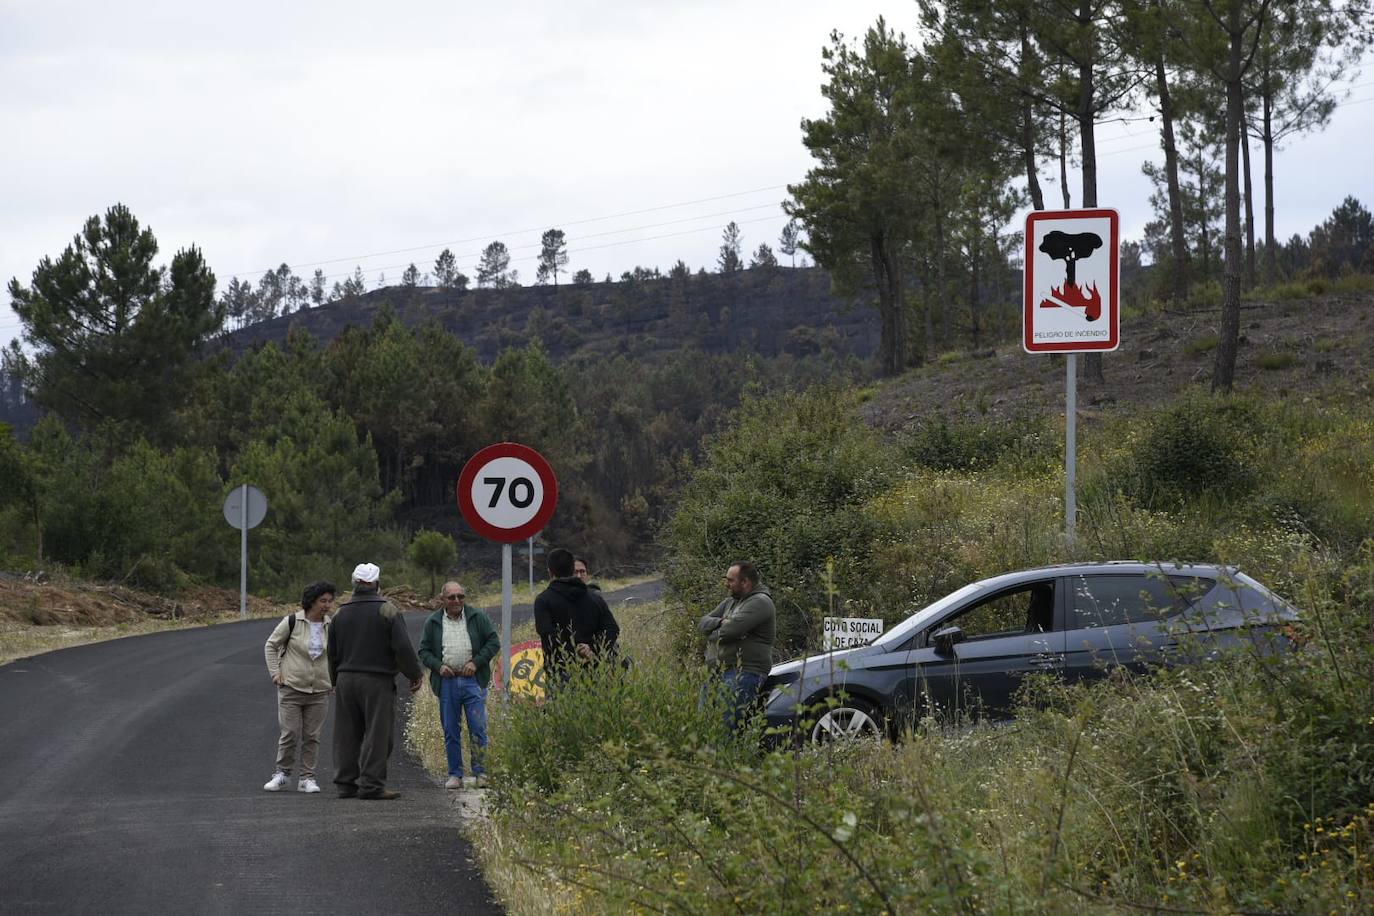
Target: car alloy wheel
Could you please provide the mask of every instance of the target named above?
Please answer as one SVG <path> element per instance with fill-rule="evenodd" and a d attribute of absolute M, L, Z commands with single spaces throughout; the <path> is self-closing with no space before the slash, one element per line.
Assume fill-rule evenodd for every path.
<path fill-rule="evenodd" d="M 811 738 L 814 743 L 840 742 L 861 739 L 877 739 L 884 736 L 884 728 L 876 712 L 866 704 L 851 701 L 844 704 L 825 711 L 812 729 Z"/>

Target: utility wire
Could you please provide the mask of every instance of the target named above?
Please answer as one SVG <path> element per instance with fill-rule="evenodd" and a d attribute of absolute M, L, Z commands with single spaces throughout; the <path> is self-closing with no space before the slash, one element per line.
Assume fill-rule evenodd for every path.
<path fill-rule="evenodd" d="M 783 189 L 787 186 L 783 184 L 663 205 L 572 221 L 559 221 L 528 228 L 484 235 L 462 239 L 428 244 L 361 255 L 287 265 L 294 271 L 304 268 L 321 266 L 425 250 L 454 245 L 493 240 L 502 236 L 509 236 L 560 227 L 582 225 L 614 219 L 728 199 Z M 275 267 L 262 270 L 234 272 L 231 276 L 265 273 Z"/>
<path fill-rule="evenodd" d="M 679 237 L 707 231 L 718 231 L 724 229 L 722 225 L 716 224 L 652 236 L 607 243 L 600 245 L 569 248 L 567 253 L 572 256 L 583 252 L 601 250 L 650 241 Z M 735 221 L 737 225 L 746 225 L 785 218 L 785 214 L 776 214 L 768 216 Z M 385 272 L 391 270 L 405 270 L 410 264 L 397 264 L 370 267 L 369 271 Z M 525 263 L 539 260 L 539 255 L 529 255 L 511 259 L 511 263 Z M 327 280 L 353 276 L 353 271 L 325 275 L 323 279 Z M 472 263 L 456 268 L 464 272 L 476 272 L 477 264 Z"/>

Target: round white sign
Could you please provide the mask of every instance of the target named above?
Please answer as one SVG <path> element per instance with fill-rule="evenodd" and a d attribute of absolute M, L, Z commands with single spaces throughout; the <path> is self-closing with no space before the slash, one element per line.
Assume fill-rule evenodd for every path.
<path fill-rule="evenodd" d="M 530 522 L 542 509 L 545 494 L 541 476 L 534 466 L 519 457 L 505 456 L 495 458 L 480 467 L 473 478 L 469 495 L 474 509 L 487 524 L 499 529 L 516 529 Z"/>
<path fill-rule="evenodd" d="M 245 515 L 247 530 L 256 527 L 264 520 L 267 509 L 267 501 L 262 491 L 251 485 L 242 485 L 235 488 L 228 493 L 223 505 L 223 514 L 227 522 L 236 529 L 244 530 Z"/>

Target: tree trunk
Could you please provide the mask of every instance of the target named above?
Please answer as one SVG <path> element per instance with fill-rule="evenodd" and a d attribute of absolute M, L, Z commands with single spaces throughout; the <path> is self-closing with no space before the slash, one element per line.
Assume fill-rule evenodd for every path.
<path fill-rule="evenodd" d="M 1250 150 L 1247 121 L 1242 107 L 1240 126 L 1240 138 L 1243 166 L 1245 217 L 1244 221 L 1245 237 L 1245 288 L 1253 288 L 1256 284 L 1256 266 L 1253 197 L 1253 191 Z"/>
<path fill-rule="evenodd" d="M 1156 56 L 1155 67 L 1156 90 L 1160 101 L 1161 121 L 1170 216 L 1171 241 L 1173 260 L 1172 296 L 1175 302 L 1180 303 L 1186 301 L 1189 289 L 1188 272 L 1188 253 L 1185 230 L 1182 197 L 1180 188 L 1178 155 L 1174 131 L 1174 113 L 1172 97 L 1169 89 L 1163 54 Z"/>
<path fill-rule="evenodd" d="M 1071 209 L 1071 197 L 1068 185 L 1067 158 L 1067 142 L 1064 113 L 1060 111 L 1059 138 L 1059 153 L 1060 183 L 1064 209 Z"/>
<path fill-rule="evenodd" d="M 881 323 L 880 344 L 882 371 L 885 376 L 894 376 L 901 373 L 906 367 L 906 341 L 905 324 L 902 313 L 902 298 L 899 280 L 895 283 L 896 267 L 890 255 L 885 237 L 882 233 L 875 233 L 871 238 L 871 258 L 875 284 L 878 292 Z"/>
<path fill-rule="evenodd" d="M 951 324 L 950 319 L 951 307 L 947 293 L 946 260 L 946 248 L 943 217 L 943 201 L 938 199 L 938 194 L 935 219 L 936 263 L 936 294 L 940 304 L 941 326 L 940 346 L 947 349 L 950 345 Z M 927 340 L 927 349 L 930 345 Z"/>
<path fill-rule="evenodd" d="M 1202 271 L 1204 280 L 1208 281 L 1212 278 L 1211 269 L 1211 236 L 1205 206 L 1208 195 L 1205 174 L 1206 162 L 1203 150 L 1199 148 L 1197 156 L 1199 212 L 1199 246 L 1202 262 Z"/>
<path fill-rule="evenodd" d="M 1273 171 L 1274 148 L 1272 118 L 1272 88 L 1270 84 L 1270 73 L 1267 48 L 1263 64 L 1264 69 L 1261 92 L 1263 111 L 1263 129 L 1262 140 L 1264 147 L 1265 219 L 1265 276 L 1267 281 L 1272 283 L 1278 281 L 1277 248 L 1275 234 L 1274 178 Z"/>
<path fill-rule="evenodd" d="M 972 350 L 978 350 L 980 343 L 979 312 L 979 290 L 980 270 L 981 236 L 982 223 L 980 217 L 975 222 L 976 227 L 971 245 L 971 283 L 969 297 L 969 304 L 971 328 Z"/>
<path fill-rule="evenodd" d="M 1081 141 L 1082 201 L 1084 208 L 1094 208 L 1098 206 L 1093 102 L 1095 90 L 1093 63 L 1090 58 L 1079 64 L 1080 96 L 1078 115 Z M 1083 363 L 1083 372 L 1086 381 L 1099 385 L 1105 385 L 1102 352 L 1091 352 L 1086 354 Z M 1091 28 L 1091 0 L 1080 0 L 1080 19 L 1085 28 Z"/>
<path fill-rule="evenodd" d="M 1226 127 L 1224 270 L 1221 330 L 1212 382 L 1212 392 L 1230 393 L 1233 389 L 1238 347 L 1241 280 L 1240 172 L 1239 166 L 1240 124 L 1242 116 L 1242 48 L 1241 5 L 1235 3 L 1228 12 L 1229 48 L 1226 87 L 1227 104 Z"/>
<path fill-rule="evenodd" d="M 1021 115 L 1022 150 L 1028 185 L 1028 190 L 1034 210 L 1044 210 L 1043 194 L 1039 181 L 1035 153 L 1035 139 L 1033 105 L 1030 93 L 1023 93 Z M 1028 31 L 1022 26 L 1021 33 L 1021 52 L 1022 68 L 1030 52 L 1030 41 Z"/>

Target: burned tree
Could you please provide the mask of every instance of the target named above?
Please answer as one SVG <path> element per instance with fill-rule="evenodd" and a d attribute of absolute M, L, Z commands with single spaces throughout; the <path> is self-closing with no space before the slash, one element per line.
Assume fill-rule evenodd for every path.
<path fill-rule="evenodd" d="M 1101 237 L 1094 233 L 1084 233 L 1070 234 L 1055 230 L 1046 234 L 1038 249 L 1055 260 L 1064 260 L 1066 264 L 1066 284 L 1076 285 L 1075 273 L 1077 260 L 1088 257 L 1103 244 Z"/>

